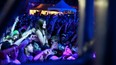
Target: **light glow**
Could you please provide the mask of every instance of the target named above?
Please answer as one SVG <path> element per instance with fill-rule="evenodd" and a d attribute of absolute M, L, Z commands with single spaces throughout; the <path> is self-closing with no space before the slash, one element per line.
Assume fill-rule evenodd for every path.
<path fill-rule="evenodd" d="M 63 14 L 63 12 L 53 11 L 43 10 L 42 9 L 41 14 L 45 15 L 52 14 L 56 14 L 54 15 L 59 14 Z M 36 12 L 40 12 L 40 10 L 30 10 L 29 13 L 30 15 L 34 15 Z"/>

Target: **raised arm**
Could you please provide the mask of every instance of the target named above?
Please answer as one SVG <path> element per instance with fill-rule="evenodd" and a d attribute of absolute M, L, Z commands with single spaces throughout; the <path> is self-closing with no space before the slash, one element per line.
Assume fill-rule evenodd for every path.
<path fill-rule="evenodd" d="M 11 29 L 11 37 L 12 35 L 16 25 L 19 20 L 19 17 L 17 16 L 13 25 Z"/>
<path fill-rule="evenodd" d="M 35 28 L 31 28 L 33 29 L 27 31 L 22 34 L 22 37 L 25 36 L 30 32 L 32 33 L 33 31 L 35 34 Z"/>
<path fill-rule="evenodd" d="M 42 52 L 37 55 L 34 57 L 34 61 L 41 60 L 42 60 L 42 58 L 44 54 L 43 50 Z M 44 58 L 43 57 L 43 59 L 44 59 Z"/>
<path fill-rule="evenodd" d="M 19 46 L 23 40 L 27 38 L 32 32 L 32 30 L 30 30 L 26 32 L 28 34 L 24 34 L 26 35 L 21 37 L 23 38 L 18 39 L 14 44 L 18 45 Z"/>

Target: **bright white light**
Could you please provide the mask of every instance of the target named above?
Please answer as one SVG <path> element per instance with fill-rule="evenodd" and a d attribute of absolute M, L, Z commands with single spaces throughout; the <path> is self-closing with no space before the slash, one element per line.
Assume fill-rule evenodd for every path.
<path fill-rule="evenodd" d="M 79 7 L 85 8 L 86 2 L 86 0 L 79 0 Z"/>
<path fill-rule="evenodd" d="M 107 7 L 108 5 L 108 1 L 106 0 L 96 0 L 95 3 L 95 5 L 103 7 Z"/>

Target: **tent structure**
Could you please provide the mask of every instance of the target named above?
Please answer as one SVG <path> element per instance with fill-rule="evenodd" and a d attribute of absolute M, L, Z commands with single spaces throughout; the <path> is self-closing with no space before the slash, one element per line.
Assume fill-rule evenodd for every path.
<path fill-rule="evenodd" d="M 53 5 L 51 4 L 41 4 L 39 5 L 33 9 L 40 10 L 47 10 L 48 8 L 49 7 Z"/>
<path fill-rule="evenodd" d="M 75 14 L 76 10 L 77 9 L 73 8 L 64 2 L 64 0 L 62 0 L 54 6 L 51 6 L 54 4 L 41 4 L 36 7 L 32 9 L 30 9 L 30 14 L 33 15 L 35 14 L 33 13 L 40 12 L 42 13 L 40 14 L 47 14 L 45 13 L 49 14 L 47 13 L 52 14 L 63 14 L 63 12 L 74 12 Z"/>
<path fill-rule="evenodd" d="M 76 12 L 76 10 L 77 9 L 73 8 L 64 2 L 64 0 L 62 0 L 54 6 L 48 8 L 48 10 L 57 10 L 62 12 L 67 11 L 71 11 Z"/>
<path fill-rule="evenodd" d="M 38 6 L 32 9 L 31 8 L 29 12 L 31 15 L 34 15 L 34 13 L 36 13 L 36 12 L 44 12 L 44 14 L 45 14 L 48 8 L 48 7 L 52 6 L 52 4 L 39 4 Z M 44 11 L 45 11 L 45 12 Z"/>
<path fill-rule="evenodd" d="M 37 12 L 42 12 L 40 13 L 45 15 L 49 13 L 50 14 L 62 14 L 62 12 L 54 11 L 50 11 L 49 12 L 48 7 L 50 7 L 54 4 L 42 4 L 38 5 L 38 6 L 34 8 L 29 10 L 29 14 L 32 15 L 33 15 Z"/>

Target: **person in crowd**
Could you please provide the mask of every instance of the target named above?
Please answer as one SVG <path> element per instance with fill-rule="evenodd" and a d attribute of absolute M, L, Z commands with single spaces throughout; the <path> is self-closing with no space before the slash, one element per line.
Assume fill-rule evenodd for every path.
<path fill-rule="evenodd" d="M 34 61 L 41 60 L 39 61 L 52 60 L 58 60 L 61 59 L 57 56 L 55 55 L 59 53 L 58 52 L 54 50 L 57 49 L 58 49 L 58 38 L 55 36 L 53 36 L 51 42 L 51 48 L 49 49 L 47 49 L 43 51 L 34 57 Z"/>
<path fill-rule="evenodd" d="M 33 56 L 36 56 L 38 54 L 42 51 L 40 46 L 39 46 L 38 42 L 34 41 L 32 41 L 33 47 Z"/>
<path fill-rule="evenodd" d="M 18 30 L 14 30 L 12 34 L 13 41 L 15 42 L 16 41 L 21 37 L 19 31 Z"/>
<path fill-rule="evenodd" d="M 49 47 L 48 42 L 47 36 L 45 35 L 47 35 L 46 26 L 46 21 L 43 19 L 39 19 L 36 23 L 36 29 L 35 34 L 36 34 L 41 45 L 41 47 L 44 47 L 41 49 L 45 49 Z"/>
<path fill-rule="evenodd" d="M 9 35 L 7 35 L 4 40 L 3 42 L 8 41 L 12 46 L 14 42 L 14 41 L 12 37 Z"/>
<path fill-rule="evenodd" d="M 73 57 L 77 59 L 78 57 L 78 46 L 76 45 L 71 47 L 73 48 L 71 49 L 73 54 Z"/>
<path fill-rule="evenodd" d="M 11 32 L 10 34 L 12 37 L 16 26 L 19 21 L 19 16 L 17 16 L 13 25 L 11 29 Z"/>
<path fill-rule="evenodd" d="M 51 41 L 51 46 L 53 46 L 53 43 L 57 43 L 57 44 L 55 48 L 52 50 L 54 51 L 56 56 L 61 57 L 63 53 L 64 47 L 60 42 L 59 44 L 59 36 L 55 35 L 57 36 L 52 36 Z"/>
<path fill-rule="evenodd" d="M 72 50 L 67 46 L 66 45 L 64 52 L 63 53 L 62 60 L 75 60 L 77 58 L 73 57 L 73 55 Z"/>
<path fill-rule="evenodd" d="M 31 42 L 29 43 L 20 49 L 18 58 L 21 63 L 29 62 L 33 61 L 33 54 L 32 56 L 33 50 L 33 46 Z"/>
<path fill-rule="evenodd" d="M 67 39 L 66 34 L 61 34 L 60 41 L 61 44 L 65 46 L 65 45 L 67 41 Z"/>
<path fill-rule="evenodd" d="M 74 17 L 73 17 L 70 15 L 52 15 L 48 14 L 47 16 L 45 15 L 35 14 L 37 15 L 31 15 L 23 14 L 25 15 L 21 15 L 17 17 L 16 17 L 15 21 L 11 29 L 8 28 L 8 31 L 5 31 L 9 34 L 6 34 L 2 37 L 4 37 L 1 42 L 6 42 L 6 41 L 11 44 L 9 46 L 7 49 L 13 49 L 13 48 L 18 46 L 17 56 L 15 56 L 14 57 L 16 57 L 15 59 L 12 57 L 14 54 L 9 52 L 7 55 L 6 53 L 3 53 L 3 49 L 1 48 L 5 45 L 3 44 L 1 44 L 1 47 L 0 56 L 4 55 L 7 60 L 4 60 L 9 62 L 7 63 L 11 63 L 12 61 L 14 64 L 16 59 L 20 61 L 19 62 L 23 63 L 27 62 L 41 60 L 39 61 L 54 60 L 76 60 L 74 59 L 78 58 L 77 49 L 74 47 L 73 46 L 75 45 L 77 38 L 76 34 L 74 34 L 78 32 L 76 32 L 77 26 L 77 22 L 74 21 Z M 9 57 L 9 53 L 10 55 L 13 55 Z M 15 46 L 12 45 L 16 45 L 17 46 Z M 4 57 L 2 58 L 3 60 L 4 58 Z M 12 47 L 10 46 L 14 46 L 13 47 Z M 9 61 L 10 58 L 10 62 Z M 57 35 L 59 36 L 56 36 Z M 4 50 L 5 52 L 5 49 Z M 1 62 L 1 59 L 0 60 Z"/>
<path fill-rule="evenodd" d="M 16 45 L 12 45 L 7 41 L 3 42 L 2 43 L 1 49 L 0 53 L 1 51 L 0 55 L 0 59 L 2 59 L 0 62 L 1 65 L 6 64 L 12 63 L 15 64 L 21 64 L 19 60 L 17 59 L 18 55 L 19 50 L 18 52 L 18 46 Z"/>
<path fill-rule="evenodd" d="M 19 46 L 23 40 L 27 38 L 29 35 L 33 33 L 34 29 L 32 27 L 32 29 L 27 31 L 23 34 L 21 35 L 23 36 L 13 43 Z"/>
<path fill-rule="evenodd" d="M 33 60 L 33 54 L 32 56 L 33 50 L 33 46 L 32 41 L 36 39 L 32 36 L 34 35 L 31 35 L 32 31 L 28 31 L 28 33 L 29 33 L 25 39 L 24 41 L 24 38 L 22 42 L 18 41 L 21 43 L 17 45 L 19 45 L 19 53 L 18 57 L 19 61 L 23 63 L 28 62 Z"/>

